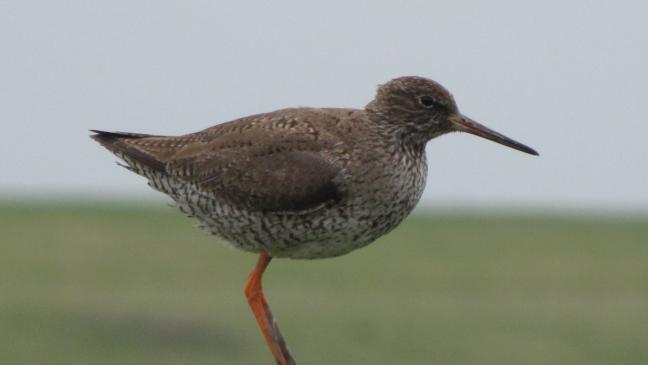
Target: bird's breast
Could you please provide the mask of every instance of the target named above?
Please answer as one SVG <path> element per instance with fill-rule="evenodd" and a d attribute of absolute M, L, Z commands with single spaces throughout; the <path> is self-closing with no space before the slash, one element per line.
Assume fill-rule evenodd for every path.
<path fill-rule="evenodd" d="M 348 193 L 346 205 L 352 224 L 357 222 L 358 229 L 367 233 L 361 236 L 361 240 L 373 240 L 395 228 L 412 211 L 419 201 L 424 190 L 427 174 L 427 164 L 424 155 L 415 156 L 404 154 L 393 154 L 373 161 L 361 161 L 355 168 L 356 173 Z"/>

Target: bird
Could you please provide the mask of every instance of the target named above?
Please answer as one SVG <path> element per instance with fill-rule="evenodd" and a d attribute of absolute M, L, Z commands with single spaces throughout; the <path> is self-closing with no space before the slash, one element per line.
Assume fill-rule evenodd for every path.
<path fill-rule="evenodd" d="M 263 274 L 273 258 L 318 259 L 340 256 L 365 246 L 397 227 L 417 205 L 426 186 L 427 166 L 425 147 L 428 141 L 451 132 L 463 132 L 475 135 L 532 155 L 539 155 L 535 150 L 488 128 L 461 113 L 451 93 L 438 82 L 420 76 L 406 76 L 396 78 L 378 86 L 375 96 L 363 109 L 343 108 L 289 108 L 244 117 L 181 136 L 165 136 L 135 133 L 92 130 L 92 138 L 122 160 L 121 166 L 147 179 L 149 186 L 169 196 L 180 211 L 197 220 L 199 226 L 238 249 L 259 255 L 248 277 L 244 293 L 277 365 L 298 364 L 290 352 L 268 305 L 262 287 Z"/>

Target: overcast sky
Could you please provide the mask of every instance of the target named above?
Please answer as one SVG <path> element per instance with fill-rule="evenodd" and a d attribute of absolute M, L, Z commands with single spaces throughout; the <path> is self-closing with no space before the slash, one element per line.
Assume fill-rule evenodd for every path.
<path fill-rule="evenodd" d="M 0 147 L 0 197 L 53 194 L 58 196 L 91 195 L 152 198 L 157 197 L 140 178 L 113 164 L 115 158 L 88 138 L 88 128 L 177 135 L 243 116 L 291 106 L 363 107 L 373 96 L 376 85 L 401 75 L 419 75 L 438 80 L 453 93 L 463 113 L 540 151 L 541 157 L 535 158 L 470 135 L 443 136 L 428 143 L 430 174 L 424 200 L 425 205 L 572 207 L 584 209 L 631 209 L 648 211 L 648 1 L 531 1 L 330 1 L 322 2 L 286 1 L 249 2 L 187 1 L 0 1 L 0 120 L 3 138 Z"/>

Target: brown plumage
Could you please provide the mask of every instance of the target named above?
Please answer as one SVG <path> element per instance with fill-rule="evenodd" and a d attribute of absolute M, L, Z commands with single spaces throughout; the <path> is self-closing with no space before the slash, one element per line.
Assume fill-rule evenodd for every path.
<path fill-rule="evenodd" d="M 531 154 L 537 154 L 534 150 L 487 128 L 460 114 L 451 94 L 437 82 L 419 77 L 401 77 L 380 86 L 376 96 L 364 109 L 294 108 L 246 117 L 190 134 L 174 137 L 127 133 L 95 131 L 93 138 L 124 161 L 130 170 L 147 178 L 152 187 L 170 196 L 182 211 L 196 218 L 202 227 L 223 238 L 239 249 L 262 254 L 259 264 L 251 277 L 250 296 L 260 299 L 260 277 L 271 257 L 320 258 L 342 255 L 367 244 L 396 227 L 414 208 L 424 189 L 427 172 L 424 147 L 430 139 L 452 131 L 468 132 Z M 289 364 L 292 359 L 280 341 L 278 329 L 270 325 L 269 308 L 249 299 L 278 364 Z"/>

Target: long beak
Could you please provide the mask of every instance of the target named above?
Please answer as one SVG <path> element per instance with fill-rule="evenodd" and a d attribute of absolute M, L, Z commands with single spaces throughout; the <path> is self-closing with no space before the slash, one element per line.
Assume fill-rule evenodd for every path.
<path fill-rule="evenodd" d="M 538 152 L 531 148 L 490 129 L 479 123 L 461 114 L 456 114 L 458 115 L 449 118 L 456 131 L 466 132 L 498 143 L 526 153 L 538 156 Z"/>

